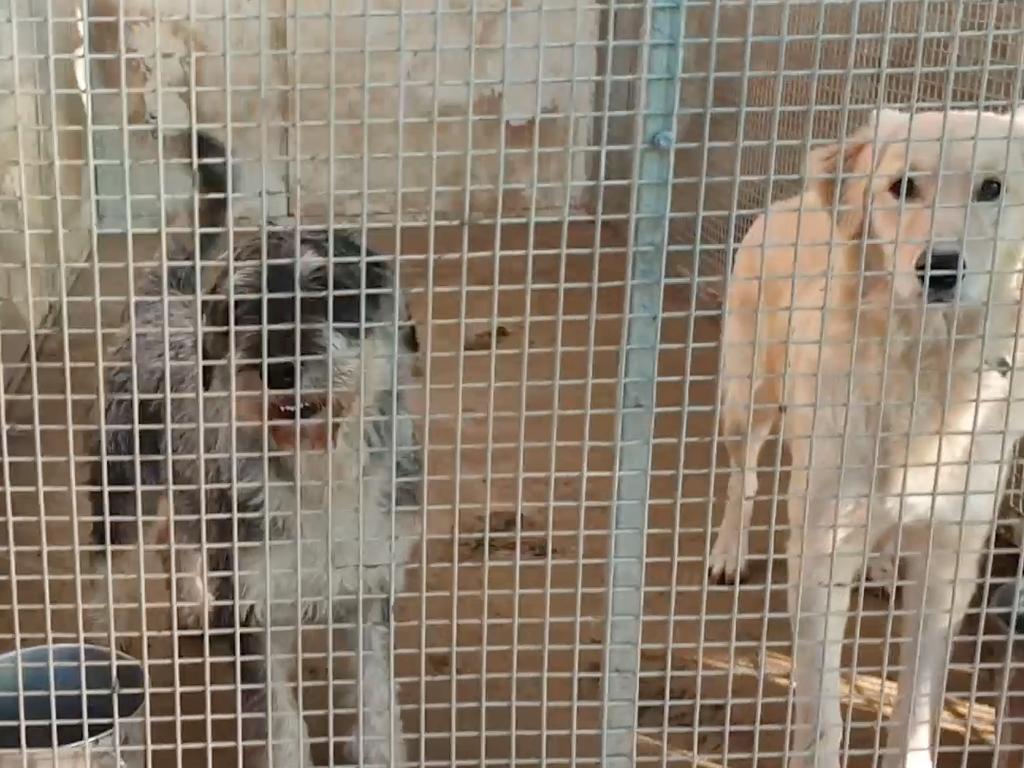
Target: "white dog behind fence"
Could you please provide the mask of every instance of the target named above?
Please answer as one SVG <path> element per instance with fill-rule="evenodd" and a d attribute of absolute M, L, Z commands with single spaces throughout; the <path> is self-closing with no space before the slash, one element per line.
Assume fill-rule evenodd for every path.
<path fill-rule="evenodd" d="M 1024 120 L 1018 117 L 958 111 L 909 114 L 881 109 L 870 123 L 839 144 L 812 153 L 804 195 L 775 205 L 754 224 L 738 251 L 727 299 L 723 334 L 722 431 L 734 471 L 710 566 L 715 575 L 730 577 L 744 569 L 758 453 L 779 415 L 793 461 L 788 496 L 788 576 L 795 665 L 796 713 L 791 765 L 836 768 L 841 762 L 840 670 L 851 583 L 868 553 L 883 544 L 904 559 L 909 579 L 903 591 L 907 613 L 897 706 L 885 766 L 930 767 L 951 636 L 971 600 L 1008 465 L 1024 422 L 1017 342 L 1024 260 Z"/>

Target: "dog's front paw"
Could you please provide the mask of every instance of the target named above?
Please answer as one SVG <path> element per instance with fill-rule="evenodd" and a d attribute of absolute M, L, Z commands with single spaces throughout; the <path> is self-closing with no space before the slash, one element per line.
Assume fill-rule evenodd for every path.
<path fill-rule="evenodd" d="M 304 753 L 292 748 L 282 748 L 275 744 L 270 755 L 264 747 L 252 745 L 246 748 L 243 754 L 243 768 L 316 768 L 311 758 L 308 754 L 308 750 Z"/>
<path fill-rule="evenodd" d="M 915 750 L 902 754 L 897 751 L 887 752 L 882 762 L 882 768 L 935 768 L 935 764 L 932 758 L 929 750 Z"/>
<path fill-rule="evenodd" d="M 748 553 L 748 545 L 746 533 L 736 528 L 723 527 L 719 531 L 714 542 L 709 560 L 709 572 L 711 580 L 720 583 L 731 583 L 741 581 L 745 575 L 746 560 Z"/>
<path fill-rule="evenodd" d="M 138 659 L 143 658 L 143 634 L 141 628 L 130 611 L 116 611 L 112 613 L 104 605 L 94 605 L 86 610 L 84 618 L 85 628 L 84 636 L 87 642 L 103 647 L 111 647 L 118 652 L 123 653 Z M 112 614 L 115 622 L 109 621 Z"/>
<path fill-rule="evenodd" d="M 871 555 L 868 560 L 865 570 L 865 577 L 866 585 L 879 590 L 887 594 L 892 594 L 896 587 L 899 568 L 899 561 L 895 552 L 887 548 L 885 551 Z"/>
<path fill-rule="evenodd" d="M 308 742 L 308 738 L 304 732 L 300 735 L 294 732 L 285 724 L 279 732 L 275 732 L 270 751 L 273 763 L 266 768 L 315 768 Z M 244 768 L 250 768 L 247 764 Z"/>
<path fill-rule="evenodd" d="M 842 762 L 842 725 L 824 726 L 818 729 L 815 735 L 813 729 L 797 728 L 794 733 L 793 749 L 788 760 L 788 768 L 840 768 Z"/>
<path fill-rule="evenodd" d="M 176 610 L 179 629 L 187 629 L 194 630 L 203 628 L 205 619 L 209 616 L 213 600 L 201 576 L 190 574 L 179 577 L 177 581 Z"/>
<path fill-rule="evenodd" d="M 399 768 L 406 764 L 404 745 L 400 738 L 394 740 L 392 744 L 387 737 L 367 737 L 360 740 L 357 728 L 345 748 L 346 759 L 352 764 L 376 768 Z"/>

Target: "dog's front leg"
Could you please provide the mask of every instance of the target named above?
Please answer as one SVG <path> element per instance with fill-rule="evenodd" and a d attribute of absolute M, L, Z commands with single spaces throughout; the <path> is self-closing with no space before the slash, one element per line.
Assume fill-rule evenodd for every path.
<path fill-rule="evenodd" d="M 983 525 L 965 523 L 961 532 L 961 526 L 934 526 L 930 535 L 927 526 L 905 528 L 903 538 L 907 552 L 908 582 L 905 593 L 905 622 L 904 637 L 909 640 L 902 651 L 898 701 L 884 763 L 885 768 L 930 768 L 934 766 L 932 738 L 941 707 L 948 653 L 952 634 L 961 623 L 974 593 L 980 560 L 985 547 L 987 531 Z"/>
<path fill-rule="evenodd" d="M 163 498 L 160 505 L 160 516 L 167 532 L 166 550 L 162 551 L 163 564 L 169 579 L 169 591 L 176 609 L 178 629 L 200 629 L 204 627 L 210 616 L 214 601 L 207 575 L 206 558 L 201 545 L 202 540 L 199 520 L 201 507 L 197 494 L 189 491 L 175 493 L 173 509 Z"/>
<path fill-rule="evenodd" d="M 789 513 L 792 524 L 787 556 L 789 610 L 792 624 L 795 696 L 795 712 L 793 750 L 789 763 L 791 768 L 836 768 L 840 765 L 843 725 L 840 701 L 840 670 L 852 579 L 863 563 L 864 530 L 836 528 L 836 500 L 821 499 L 807 514 L 806 526 L 799 524 L 803 514 Z"/>
<path fill-rule="evenodd" d="M 173 584 L 173 601 L 176 606 L 178 629 L 202 629 L 209 616 L 214 602 L 204 572 L 204 558 L 201 548 L 192 544 L 179 543 L 174 546 L 174 571 L 176 578 Z M 170 559 L 167 558 L 168 574 Z"/>
<path fill-rule="evenodd" d="M 355 734 L 349 748 L 349 756 L 356 764 L 364 766 L 403 766 L 406 761 L 397 687 L 391 675 L 391 628 L 388 598 L 369 598 L 365 603 L 361 628 L 351 600 L 338 601 L 335 607 L 335 622 L 345 625 L 349 646 L 354 653 L 358 653 L 361 636 L 361 654 L 357 661 L 361 674 L 360 682 L 362 723 L 361 734 L 358 720 Z"/>
<path fill-rule="evenodd" d="M 313 764 L 306 727 L 297 705 L 293 690 L 292 675 L 301 673 L 296 669 L 295 629 L 275 629 L 270 631 L 269 647 L 267 643 L 267 631 L 261 627 L 250 627 L 243 630 L 241 647 L 243 688 L 242 699 L 246 741 L 266 742 L 266 747 L 247 748 L 244 763 L 247 768 L 312 768 Z M 267 730 L 268 714 L 271 727 Z"/>
<path fill-rule="evenodd" d="M 83 603 L 85 635 L 88 640 L 101 646 L 111 645 L 138 658 L 142 658 L 142 613 L 145 609 L 144 592 L 144 569 L 140 569 L 141 557 L 136 550 L 127 551 L 109 550 L 97 557 L 92 567 L 90 583 L 85 591 Z"/>
<path fill-rule="evenodd" d="M 98 513 L 101 524 L 109 525 L 109 535 L 104 538 L 113 542 L 91 560 L 88 583 L 84 589 L 83 604 L 85 632 L 88 639 L 102 646 L 109 644 L 138 658 L 143 658 L 143 616 L 147 608 L 147 579 L 145 550 L 166 541 L 166 529 L 155 519 L 113 519 L 103 522 Z M 137 541 L 138 528 L 141 523 L 143 543 L 141 547 Z"/>

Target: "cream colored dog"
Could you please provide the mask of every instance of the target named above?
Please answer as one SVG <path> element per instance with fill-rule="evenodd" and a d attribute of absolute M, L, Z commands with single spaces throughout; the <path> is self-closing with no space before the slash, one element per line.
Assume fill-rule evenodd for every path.
<path fill-rule="evenodd" d="M 883 547 L 903 559 L 908 579 L 902 590 L 907 614 L 896 712 L 884 765 L 930 768 L 951 637 L 972 598 L 1013 446 L 1024 425 L 1024 371 L 1017 373 L 1024 241 L 1024 120 L 984 112 L 906 113 L 880 109 L 869 123 L 840 144 L 812 153 L 804 195 L 776 204 L 755 223 L 739 248 L 727 297 L 723 342 L 721 429 L 734 467 L 723 521 L 710 559 L 713 575 L 732 577 L 744 568 L 758 453 L 779 415 L 793 462 L 787 501 L 790 527 L 787 565 L 794 651 L 796 712 L 791 766 L 840 766 L 842 733 L 840 671 L 851 584 L 869 552 Z"/>

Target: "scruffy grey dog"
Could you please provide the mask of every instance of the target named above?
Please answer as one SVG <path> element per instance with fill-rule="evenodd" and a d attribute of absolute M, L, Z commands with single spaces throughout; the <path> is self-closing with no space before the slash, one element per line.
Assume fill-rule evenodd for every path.
<path fill-rule="evenodd" d="M 189 247 L 146 276 L 134 304 L 134 325 L 106 355 L 103 458 L 96 464 L 93 539 L 98 548 L 94 574 L 127 573 L 138 568 L 138 543 L 159 542 L 162 531 L 168 533 L 180 625 L 240 627 L 244 711 L 261 723 L 259 739 L 270 738 L 273 747 L 246 751 L 246 763 L 289 768 L 312 765 L 307 733 L 294 696 L 297 632 L 303 624 L 327 621 L 347 625 L 350 648 L 361 648 L 363 739 L 353 739 L 354 756 L 364 765 L 401 765 L 405 758 L 395 687 L 390 674 L 390 594 L 401 589 L 404 569 L 420 529 L 421 451 L 406 402 L 417 338 L 394 282 L 391 263 L 338 232 L 264 232 L 209 262 L 215 239 L 204 237 L 202 251 L 213 278 L 198 274 Z M 199 191 L 219 194 L 200 207 L 200 225 L 223 224 L 227 174 L 223 147 L 207 136 L 198 136 Z M 109 604 L 131 600 L 121 582 L 102 579 L 91 629 L 122 644 L 120 620 Z"/>

